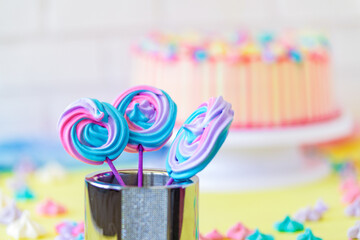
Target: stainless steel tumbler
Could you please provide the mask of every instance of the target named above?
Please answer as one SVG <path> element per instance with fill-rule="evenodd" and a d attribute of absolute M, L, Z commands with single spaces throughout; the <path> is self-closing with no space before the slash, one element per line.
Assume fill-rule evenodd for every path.
<path fill-rule="evenodd" d="M 143 183 L 144 187 L 137 187 L 137 170 L 124 170 L 118 171 L 127 186 L 121 187 L 111 172 L 98 172 L 87 175 L 85 179 L 85 240 L 195 240 L 199 238 L 198 223 L 198 205 L 199 181 L 196 176 L 184 183 L 165 186 L 169 178 L 166 172 L 161 170 L 144 170 Z"/>

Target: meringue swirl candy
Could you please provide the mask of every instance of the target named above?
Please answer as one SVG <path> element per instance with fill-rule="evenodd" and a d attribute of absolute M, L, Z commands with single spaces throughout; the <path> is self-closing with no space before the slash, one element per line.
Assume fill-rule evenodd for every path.
<path fill-rule="evenodd" d="M 122 152 L 128 142 L 129 136 L 129 129 L 125 119 L 111 104 L 99 101 L 95 99 L 82 98 L 67 107 L 65 111 L 60 118 L 58 126 L 59 126 L 60 139 L 66 151 L 73 157 L 88 164 L 99 165 L 108 159 L 112 161 L 116 159 Z"/>
<path fill-rule="evenodd" d="M 217 98 L 211 98 L 208 103 L 203 103 L 194 113 L 193 112 L 180 129 L 175 138 L 170 149 L 167 157 L 166 166 L 167 171 L 170 177 L 177 181 L 187 180 L 206 167 L 216 154 L 227 137 L 229 129 L 233 119 L 234 113 L 231 108 L 231 104 L 225 101 L 221 96 Z"/>
<path fill-rule="evenodd" d="M 160 149 L 168 140 L 171 136 L 175 123 L 177 111 L 177 106 L 166 92 L 156 88 L 148 86 L 136 86 L 125 91 L 125 92 L 118 96 L 113 105 L 117 108 L 121 115 L 123 115 L 128 123 L 130 131 L 129 143 L 124 150 L 128 152 L 138 152 L 138 146 L 141 144 L 145 151 L 154 151 Z"/>

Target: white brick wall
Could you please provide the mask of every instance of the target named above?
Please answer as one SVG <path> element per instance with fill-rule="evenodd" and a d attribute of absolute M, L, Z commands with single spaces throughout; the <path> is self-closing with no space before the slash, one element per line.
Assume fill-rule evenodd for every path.
<path fill-rule="evenodd" d="M 7 36 L 22 36 L 27 34 L 36 32 L 40 30 L 41 12 L 41 5 L 39 0 L 0 0 L 0 37 Z"/>
<path fill-rule="evenodd" d="M 152 29 L 183 30 L 231 30 L 241 26 L 255 30 L 311 27 L 321 29 L 328 33 L 332 44 L 334 60 L 334 73 L 336 93 L 342 103 L 360 117 L 360 108 L 357 103 L 357 92 L 360 87 L 360 70 L 358 58 L 360 54 L 360 2 L 356 0 L 218 0 L 80 0 L 0 0 L 0 136 L 37 133 L 55 136 L 57 119 L 67 104 L 81 97 L 93 97 L 112 102 L 116 95 L 129 84 L 130 59 L 128 50 L 131 43 Z"/>

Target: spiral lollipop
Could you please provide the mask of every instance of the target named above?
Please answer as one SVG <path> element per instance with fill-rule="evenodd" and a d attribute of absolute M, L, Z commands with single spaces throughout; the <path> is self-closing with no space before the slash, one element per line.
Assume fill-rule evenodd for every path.
<path fill-rule="evenodd" d="M 129 129 L 125 119 L 111 104 L 88 98 L 82 98 L 68 106 L 60 118 L 58 126 L 61 141 L 65 149 L 72 157 L 89 164 L 100 165 L 107 161 L 119 184 L 125 185 L 112 162 L 120 155 L 128 143 L 129 135 Z"/>
<path fill-rule="evenodd" d="M 137 86 L 127 90 L 119 96 L 118 96 L 113 105 L 117 108 L 121 115 L 125 116 L 125 118 L 129 126 L 130 132 L 129 141 L 125 149 L 128 152 L 139 152 L 139 161 L 138 186 L 142 186 L 143 151 L 154 151 L 160 149 L 168 140 L 171 136 L 175 124 L 177 109 L 176 105 L 167 93 L 154 87 L 146 86 Z"/>
<path fill-rule="evenodd" d="M 183 181 L 190 178 L 205 168 L 214 157 L 222 145 L 226 138 L 233 119 L 234 113 L 231 108 L 231 104 L 224 101 L 222 97 L 212 98 L 206 103 L 201 104 L 197 110 L 187 119 L 177 134 L 172 144 L 167 157 L 166 168 L 169 175 L 171 177 L 167 185 L 169 185 L 174 181 Z"/>

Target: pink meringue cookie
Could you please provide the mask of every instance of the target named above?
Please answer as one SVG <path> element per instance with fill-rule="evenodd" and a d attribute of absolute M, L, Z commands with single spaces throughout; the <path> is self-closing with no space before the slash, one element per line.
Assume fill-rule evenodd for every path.
<path fill-rule="evenodd" d="M 42 202 L 38 204 L 36 210 L 39 215 L 46 216 L 55 216 L 66 213 L 66 208 L 62 205 L 50 199 L 47 199 Z"/>
<path fill-rule="evenodd" d="M 249 229 L 244 225 L 240 222 L 237 223 L 229 229 L 226 235 L 229 238 L 233 240 L 243 240 L 249 235 L 253 232 L 253 231 Z"/>
<path fill-rule="evenodd" d="M 72 230 L 72 234 L 75 236 L 77 236 L 82 233 L 84 233 L 84 222 L 79 222 Z"/>
<path fill-rule="evenodd" d="M 342 182 L 340 186 L 340 189 L 343 193 L 350 189 L 354 188 L 355 187 L 359 187 L 359 185 L 356 178 L 353 177 L 349 177 L 342 181 Z"/>
<path fill-rule="evenodd" d="M 55 229 L 58 234 L 57 238 L 54 239 L 58 240 L 83 240 L 84 238 L 84 222 L 80 222 L 78 223 L 74 221 L 69 221 L 67 220 L 60 223 L 55 226 Z"/>
<path fill-rule="evenodd" d="M 356 200 L 360 195 L 360 187 L 358 186 L 354 186 L 349 188 L 343 193 L 342 201 L 345 203 L 349 204 Z"/>
<path fill-rule="evenodd" d="M 211 239 L 206 237 L 201 234 L 199 236 L 199 240 L 211 240 Z"/>
<path fill-rule="evenodd" d="M 221 234 L 215 229 L 209 233 L 206 234 L 205 237 L 211 240 L 224 240 L 224 236 Z"/>

